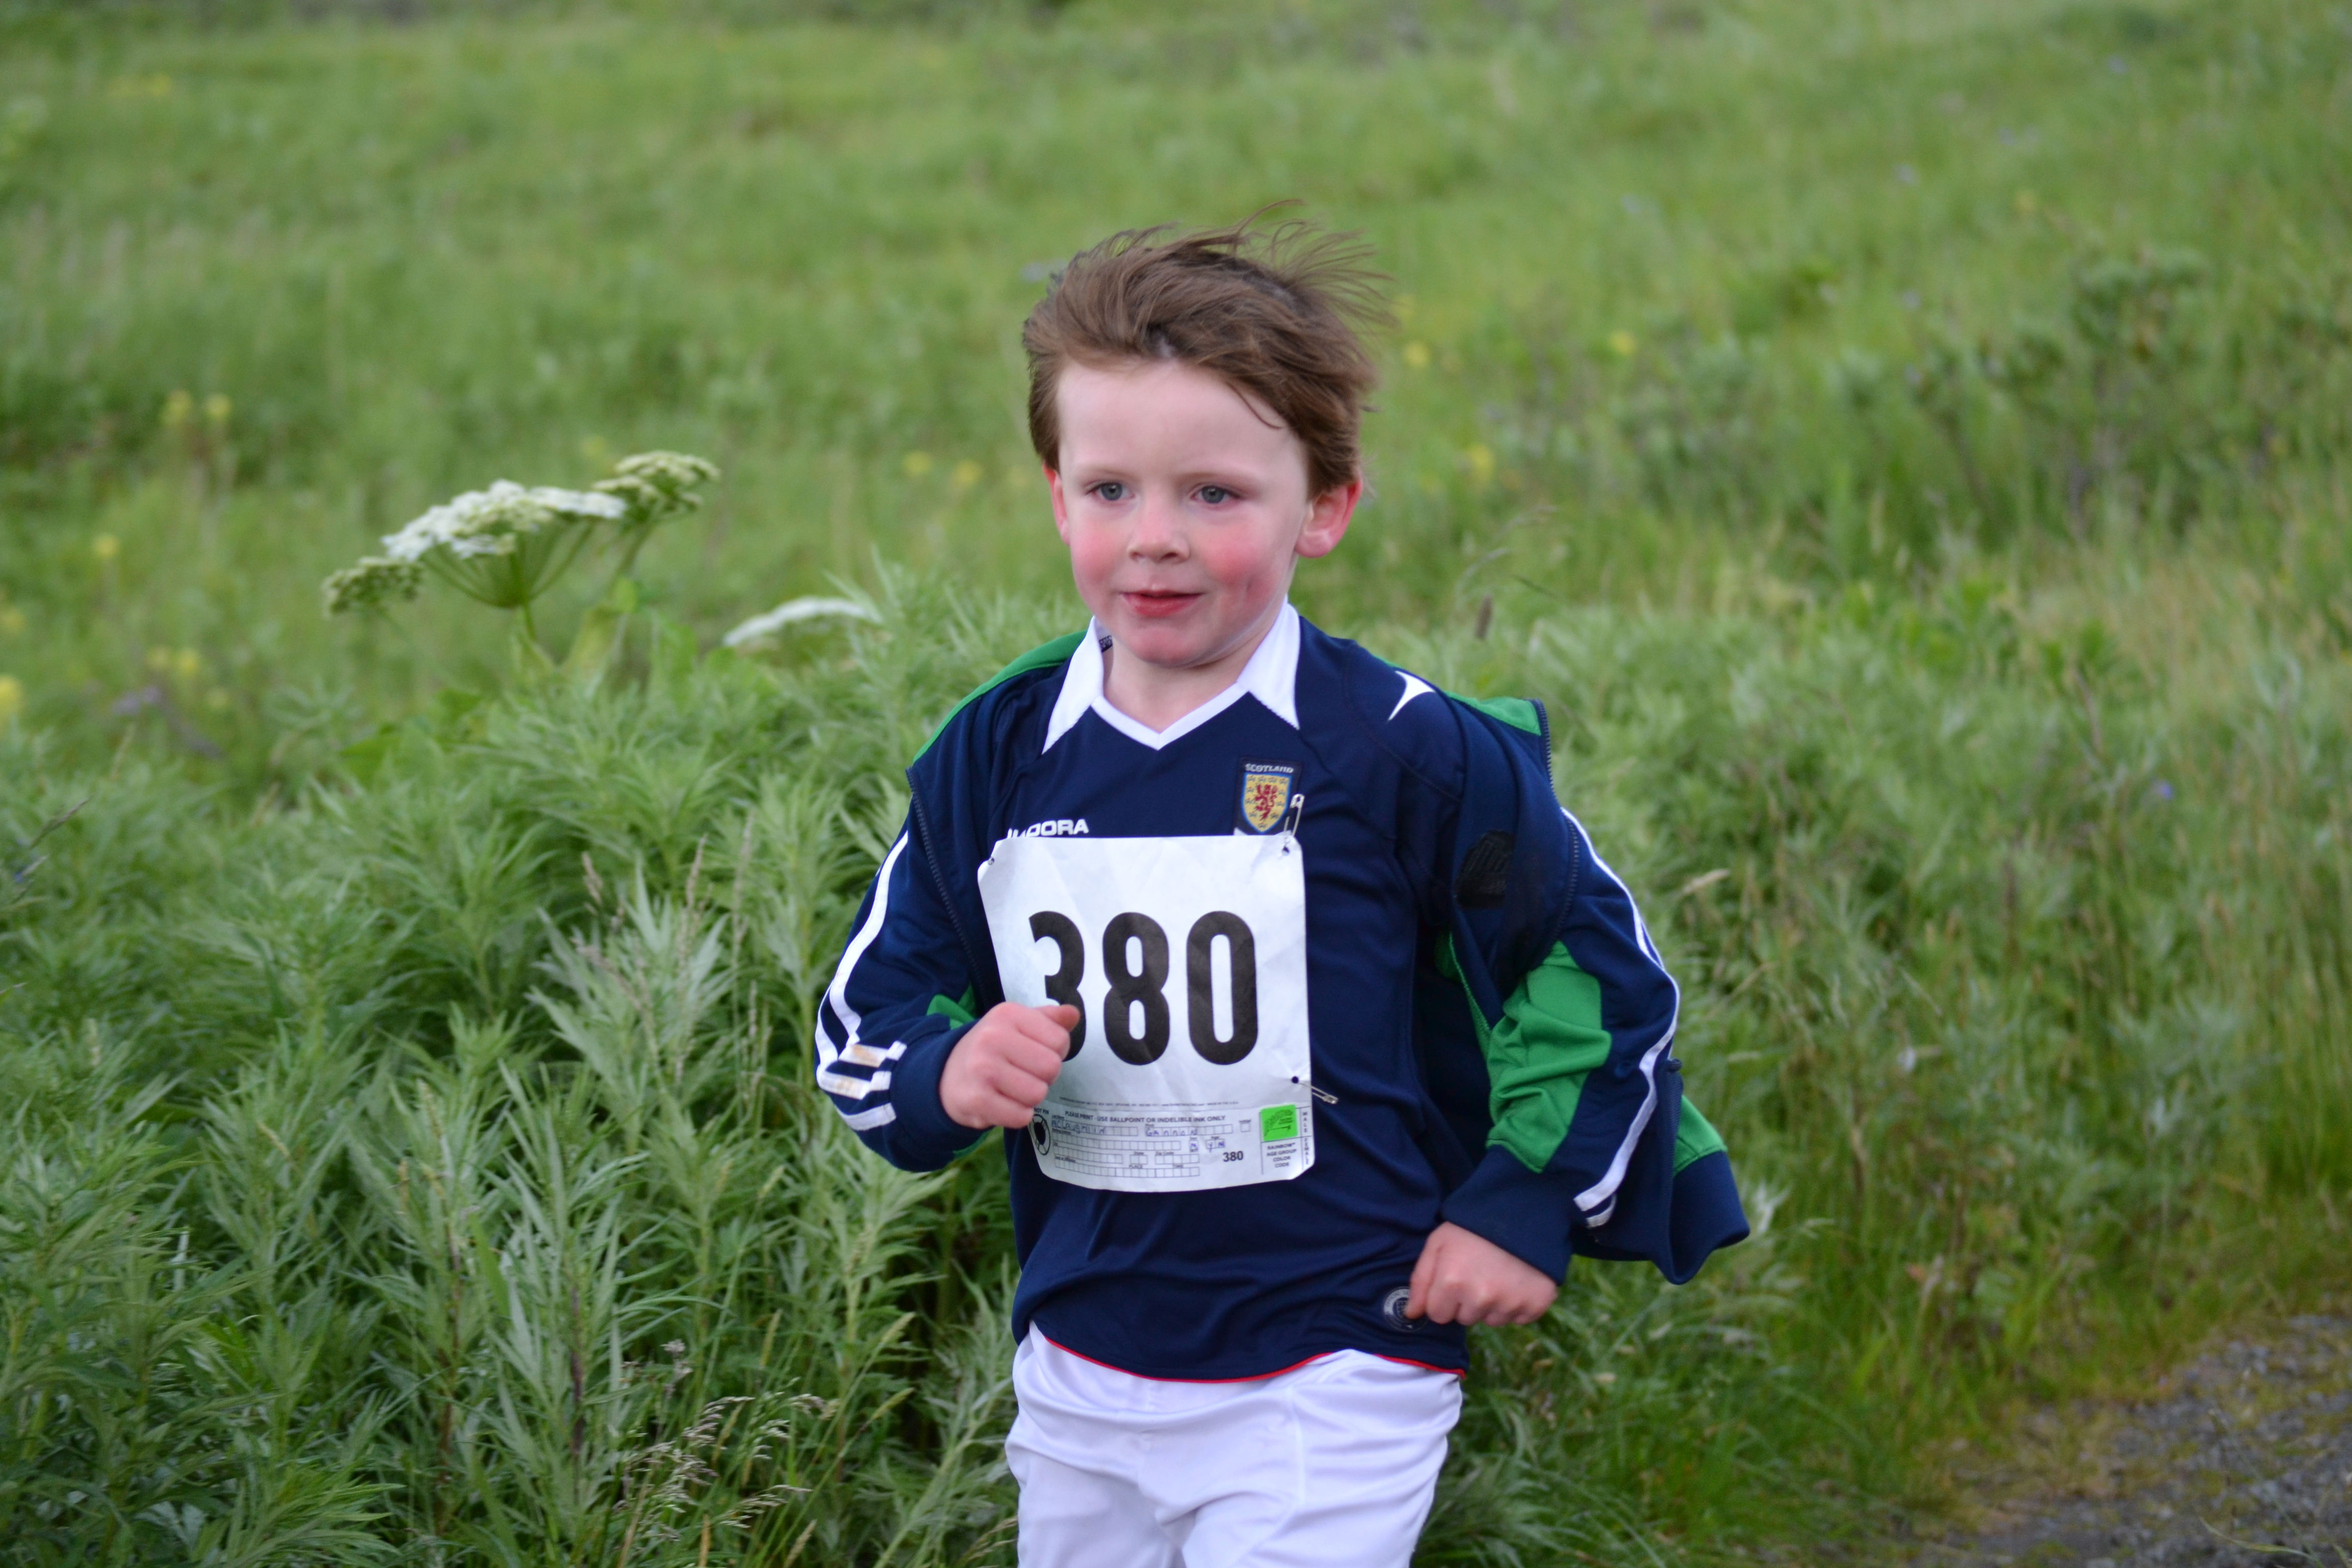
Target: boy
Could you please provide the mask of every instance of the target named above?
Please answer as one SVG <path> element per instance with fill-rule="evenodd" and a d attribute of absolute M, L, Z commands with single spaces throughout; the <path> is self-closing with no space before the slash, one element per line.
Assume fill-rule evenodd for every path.
<path fill-rule="evenodd" d="M 1021 1489 L 1019 1559 L 1031 1567 L 1407 1563 L 1458 1415 L 1467 1324 L 1531 1322 L 1550 1307 L 1571 1253 L 1651 1259 L 1677 1281 L 1747 1231 L 1719 1139 L 1682 1100 L 1670 1046 L 1679 1001 L 1629 895 L 1553 796 L 1540 708 L 1452 697 L 1303 621 L 1286 602 L 1294 566 L 1339 546 L 1363 491 L 1357 425 L 1375 373 L 1349 323 L 1375 308 L 1370 276 L 1334 241 L 1242 227 L 1211 234 L 1123 234 L 1075 258 L 1026 323 L 1032 433 L 1090 626 L 1018 659 L 955 710 L 911 768 L 908 825 L 885 858 L 818 1015 L 817 1080 L 867 1145 L 902 1167 L 938 1169 L 995 1127 L 1006 1134 L 1020 1261 L 1011 1466 Z"/>

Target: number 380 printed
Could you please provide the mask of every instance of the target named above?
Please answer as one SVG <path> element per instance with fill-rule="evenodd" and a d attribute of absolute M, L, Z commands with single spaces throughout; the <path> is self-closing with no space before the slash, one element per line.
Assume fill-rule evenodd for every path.
<path fill-rule="evenodd" d="M 1192 1047 L 1203 1059 L 1221 1066 L 1237 1063 L 1252 1051 L 1258 1036 L 1257 984 L 1254 933 L 1240 915 L 1214 910 L 1193 922 L 1185 942 L 1187 1021 Z M 1170 946 L 1165 930 L 1149 915 L 1129 911 L 1115 916 L 1104 929 L 1101 946 L 1108 985 L 1103 1026 L 1112 1052 L 1129 1064 L 1147 1065 L 1163 1055 L 1171 1037 L 1170 1005 L 1164 990 L 1170 974 Z M 1058 911 L 1040 910 L 1030 917 L 1033 937 L 1055 942 L 1061 965 L 1044 984 L 1050 1000 L 1076 1008 L 1081 1016 L 1070 1033 L 1069 1058 L 1077 1056 L 1087 1035 L 1086 1005 L 1079 992 L 1087 963 L 1086 944 L 1074 921 Z M 1223 1038 L 1215 1032 L 1213 944 L 1220 936 L 1227 940 L 1232 1033 Z"/>

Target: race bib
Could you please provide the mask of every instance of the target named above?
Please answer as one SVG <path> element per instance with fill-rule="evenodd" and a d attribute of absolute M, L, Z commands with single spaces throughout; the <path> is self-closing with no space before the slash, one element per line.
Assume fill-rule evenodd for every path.
<path fill-rule="evenodd" d="M 1303 856 L 1292 833 L 1152 838 L 1007 837 L 978 873 L 1005 998 L 1030 1005 L 1069 1005 L 1082 1013 L 1064 1068 L 1032 1122 L 1030 1135 L 1041 1169 L 1077 1186 L 1124 1192 L 1185 1192 L 1293 1179 L 1313 1164 Z"/>

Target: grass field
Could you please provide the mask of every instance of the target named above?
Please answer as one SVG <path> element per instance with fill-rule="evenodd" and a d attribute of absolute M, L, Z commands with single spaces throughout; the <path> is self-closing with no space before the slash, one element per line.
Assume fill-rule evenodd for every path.
<path fill-rule="evenodd" d="M 1287 195 L 1377 245 L 1398 304 L 1369 444 L 1378 494 L 1342 553 L 1300 579 L 1307 612 L 1456 689 L 1544 697 L 1560 731 L 1559 787 L 1643 899 L 1689 1001 L 1681 1055 L 1732 1147 L 1760 1234 L 1685 1289 L 1581 1267 L 1545 1324 L 1486 1335 L 1425 1560 L 1631 1564 L 1870 1558 L 1937 1508 L 1952 1442 L 1996 1443 L 2017 1400 L 2118 1382 L 2218 1320 L 2341 1290 L 2352 1142 L 2352 12 L 2317 4 L 1477 4 L 802 9 L 710 2 L 674 7 L 0 7 L 0 1562 L 1010 1563 L 1003 1431 L 1010 1221 L 990 1158 L 917 1181 L 862 1155 L 803 1079 L 808 1006 L 903 801 L 896 770 L 964 689 L 1076 615 L 1021 428 L 1017 325 L 1057 259 L 1120 226 L 1229 219 Z M 582 485 L 645 447 L 703 452 L 726 471 L 708 508 L 654 537 L 610 668 L 584 681 L 516 658 L 509 618 L 440 591 L 387 616 L 324 619 L 318 584 L 428 504 L 494 479 Z M 789 595 L 846 590 L 878 616 L 738 657 L 717 635 Z M 611 566 L 566 579 L 538 621 L 560 658 Z"/>

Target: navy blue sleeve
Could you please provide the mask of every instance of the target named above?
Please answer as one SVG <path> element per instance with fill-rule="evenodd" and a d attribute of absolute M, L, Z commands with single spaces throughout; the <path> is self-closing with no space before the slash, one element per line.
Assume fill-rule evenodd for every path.
<path fill-rule="evenodd" d="M 1562 1118 L 1553 1113 L 1562 1079 L 1590 1076 L 1586 1061 L 1562 1062 L 1561 1042 L 1524 1026 L 1529 981 L 1558 951 L 1576 891 L 1576 847 L 1551 790 L 1547 741 L 1537 712 L 1535 731 L 1454 700 L 1452 712 L 1461 729 L 1462 765 L 1439 865 L 1444 876 L 1436 894 L 1445 925 L 1441 968 L 1463 988 L 1487 1103 L 1483 1107 L 1486 1133 L 1472 1169 L 1444 1202 L 1443 1217 L 1501 1247 L 1556 1279 L 1565 1278 L 1579 1184 L 1573 1174 L 1552 1167 L 1549 1157 L 1562 1130 Z M 1512 1092 L 1521 1083 L 1548 1079 L 1531 1097 Z"/>
<path fill-rule="evenodd" d="M 938 1169 L 977 1142 L 984 1133 L 951 1121 L 940 1101 L 940 1079 L 949 1055 L 969 1027 L 961 1001 L 974 990 L 964 949 L 919 841 L 918 818 L 911 814 L 907 826 L 888 851 L 862 905 L 835 975 L 818 1006 L 814 1037 L 815 1080 L 862 1142 L 896 1165 L 919 1172 Z"/>
<path fill-rule="evenodd" d="M 1480 1007 L 1473 1017 L 1491 1078 L 1493 1129 L 1481 1164 L 1447 1202 L 1446 1215 L 1556 1276 L 1566 1271 L 1572 1228 L 1599 1233 L 1610 1226 L 1644 1142 L 1670 1150 L 1674 1141 L 1672 1103 L 1662 1106 L 1662 1072 L 1671 1075 L 1670 1048 L 1678 1018 L 1679 994 L 1625 886 L 1596 854 L 1580 826 L 1563 814 L 1564 835 L 1546 835 L 1537 852 L 1563 858 L 1573 872 L 1556 941 L 1544 961 L 1516 977 L 1494 1016 Z"/>
<path fill-rule="evenodd" d="M 1460 1028 L 1445 1026 L 1445 1007 L 1423 1008 L 1433 1024 L 1422 1030 L 1425 1071 L 1477 1084 L 1486 1094 L 1479 1116 L 1456 1104 L 1447 1112 L 1475 1162 L 1449 1191 L 1443 1215 L 1559 1279 L 1574 1254 L 1651 1259 L 1678 1283 L 1711 1251 L 1747 1231 L 1722 1157 L 1684 1170 L 1676 1156 L 1681 1105 L 1679 1066 L 1672 1055 L 1682 1001 L 1631 892 L 1553 794 L 1542 714 L 1530 704 L 1452 700 L 1462 758 L 1437 837 L 1438 973 L 1461 987 Z"/>

